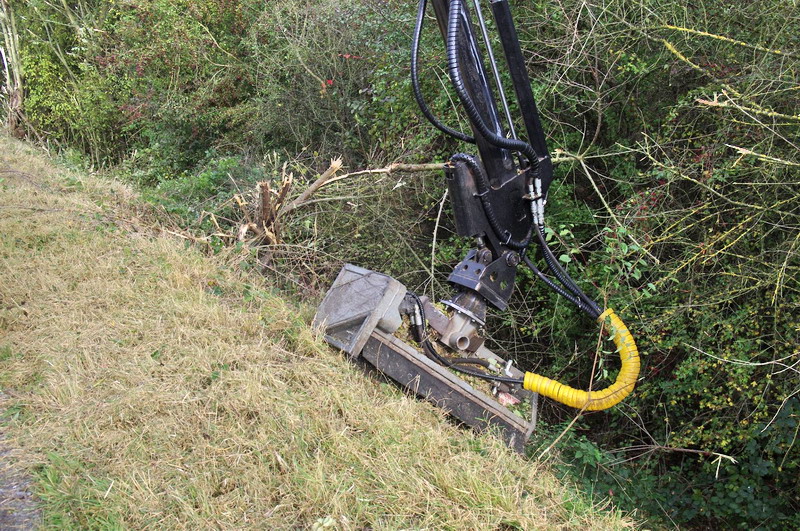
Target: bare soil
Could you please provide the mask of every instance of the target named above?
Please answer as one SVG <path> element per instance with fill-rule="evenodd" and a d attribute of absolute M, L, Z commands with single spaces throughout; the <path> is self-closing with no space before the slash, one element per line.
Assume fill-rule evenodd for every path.
<path fill-rule="evenodd" d="M 0 426 L 0 530 L 31 530 L 39 527 L 41 520 L 41 513 L 31 489 L 31 477 L 16 464 L 13 447 L 5 438 L 4 429 Z M 0 405 L 4 400 L 5 396 L 0 390 Z M 0 423 L 4 415 L 0 414 Z"/>

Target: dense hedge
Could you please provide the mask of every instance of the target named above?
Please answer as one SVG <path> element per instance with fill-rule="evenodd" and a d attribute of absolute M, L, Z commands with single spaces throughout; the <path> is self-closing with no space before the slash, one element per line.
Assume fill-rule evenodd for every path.
<path fill-rule="evenodd" d="M 613 412 L 584 416 L 558 444 L 567 470 L 588 489 L 655 520 L 699 527 L 799 528 L 800 406 L 798 380 L 800 333 L 800 188 L 799 182 L 800 104 L 800 23 L 780 0 L 734 4 L 718 0 L 691 3 L 663 0 L 538 2 L 514 5 L 549 140 L 560 161 L 550 200 L 551 237 L 568 267 L 599 298 L 607 299 L 635 330 L 644 356 L 643 378 L 636 393 Z M 421 121 L 410 93 L 407 58 L 414 8 L 411 2 L 368 0 L 200 0 L 80 1 L 65 3 L 30 0 L 15 13 L 26 35 L 22 46 L 27 118 L 40 135 L 95 166 L 108 166 L 153 190 L 152 195 L 191 222 L 203 210 L 221 209 L 238 185 L 278 177 L 284 160 L 310 178 L 333 155 L 342 155 L 350 168 L 441 159 L 460 149 Z M 318 260 L 350 258 L 416 282 L 408 269 L 420 265 L 392 258 L 410 252 L 400 224 L 414 226 L 412 248 L 425 247 L 443 188 L 433 175 L 394 191 L 387 186 L 355 215 L 344 201 L 308 212 L 287 234 L 320 250 Z M 589 380 L 593 347 L 584 320 L 527 277 L 522 279 L 514 311 L 494 318 L 498 344 L 545 372 L 582 387 Z M 457 124 L 442 70 L 442 46 L 431 23 L 424 42 L 425 89 L 436 112 Z M 538 443 L 549 444 L 574 413 L 550 406 Z M 457 259 L 464 243 L 451 238 L 437 247 L 442 272 Z M 596 385 L 615 377 L 613 353 L 601 353 Z"/>

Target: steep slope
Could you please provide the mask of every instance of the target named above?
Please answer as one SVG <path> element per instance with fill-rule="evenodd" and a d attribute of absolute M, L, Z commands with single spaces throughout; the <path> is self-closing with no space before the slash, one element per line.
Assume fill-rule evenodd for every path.
<path fill-rule="evenodd" d="M 7 411 L 6 438 L 21 450 L 21 464 L 32 473 L 47 525 L 62 528 L 286 528 L 303 527 L 351 529 L 400 528 L 499 529 L 512 528 L 619 528 L 631 525 L 619 516 L 589 505 L 575 492 L 559 483 L 544 466 L 519 458 L 490 436 L 478 436 L 447 423 L 441 412 L 363 374 L 317 340 L 307 325 L 309 310 L 286 303 L 258 278 L 244 278 L 221 259 L 205 257 L 146 223 L 133 193 L 122 185 L 58 169 L 28 146 L 0 137 L 0 387 L 7 395 L 0 407 Z"/>

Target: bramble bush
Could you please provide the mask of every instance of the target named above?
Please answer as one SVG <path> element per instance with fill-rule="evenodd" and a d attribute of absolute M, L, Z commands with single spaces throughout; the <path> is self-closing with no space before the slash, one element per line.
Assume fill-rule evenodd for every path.
<path fill-rule="evenodd" d="M 603 449 L 602 458 L 585 463 L 586 452 L 575 457 L 575 442 L 564 445 L 564 459 L 581 463 L 572 470 L 604 497 L 612 489 L 623 508 L 645 508 L 652 518 L 699 527 L 796 528 L 798 478 L 786 468 L 800 459 L 797 444 L 797 365 L 800 330 L 796 318 L 799 300 L 797 243 L 800 239 L 796 147 L 800 131 L 797 94 L 797 20 L 786 20 L 777 4 L 730 8 L 711 2 L 688 9 L 668 2 L 601 3 L 565 5 L 560 15 L 562 38 L 545 31 L 531 51 L 551 68 L 540 75 L 553 80 L 551 92 L 572 105 L 575 115 L 561 114 L 555 105 L 544 111 L 553 122 L 549 130 L 584 129 L 580 143 L 562 135 L 570 172 L 550 200 L 550 218 L 555 226 L 566 225 L 575 238 L 562 240 L 573 271 L 596 282 L 590 291 L 609 301 L 632 325 L 644 358 L 642 379 L 635 395 L 610 415 L 588 415 L 585 421 L 586 441 Z M 570 311 L 558 311 L 546 339 L 550 352 L 542 365 L 573 384 L 589 381 L 593 347 L 586 343 L 584 360 L 557 354 L 574 351 L 576 336 L 571 333 L 582 319 Z M 543 3 L 530 6 L 531 18 L 549 31 L 560 23 L 536 18 L 545 11 Z M 551 311 L 535 307 L 531 322 L 546 323 Z M 595 375 L 598 388 L 614 378 L 613 372 Z M 571 419 L 571 412 L 555 413 L 550 418 Z M 576 34 L 585 47 L 568 47 Z M 746 24 L 757 15 L 760 25 Z M 603 366 L 615 366 L 612 355 Z"/>

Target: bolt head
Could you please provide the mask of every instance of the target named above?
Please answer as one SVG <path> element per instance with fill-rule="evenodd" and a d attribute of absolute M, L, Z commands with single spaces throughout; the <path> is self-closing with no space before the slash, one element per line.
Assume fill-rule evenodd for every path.
<path fill-rule="evenodd" d="M 511 251 L 506 254 L 506 262 L 508 266 L 512 267 L 516 267 L 520 262 L 520 257 L 518 253 Z"/>

